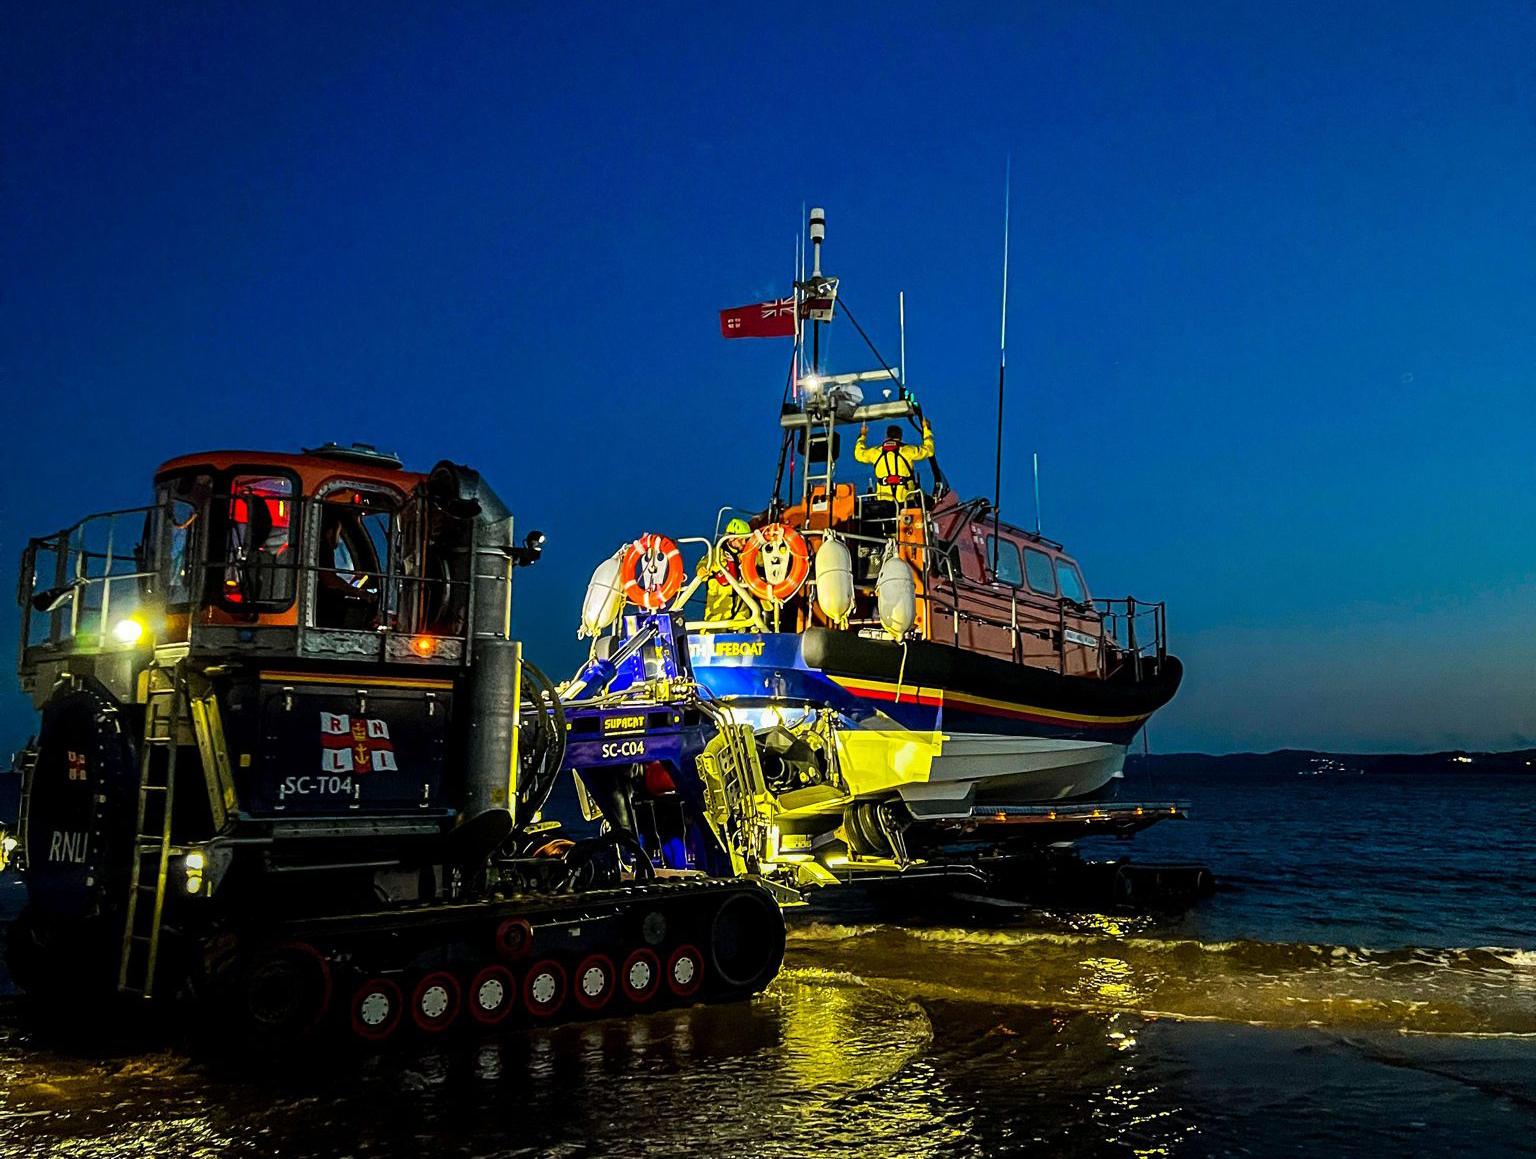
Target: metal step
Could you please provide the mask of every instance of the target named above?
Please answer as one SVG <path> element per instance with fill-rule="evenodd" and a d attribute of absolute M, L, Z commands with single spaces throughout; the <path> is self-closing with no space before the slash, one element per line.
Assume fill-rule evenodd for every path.
<path fill-rule="evenodd" d="M 135 827 L 135 853 L 131 863 L 130 887 L 119 961 L 118 990 L 148 998 L 152 997 L 166 893 L 174 811 L 174 790 L 180 725 L 190 720 L 190 706 L 184 671 L 177 665 L 170 669 L 170 687 L 157 687 L 149 694 L 141 740 L 138 803 Z M 165 794 L 158 818 L 152 829 L 148 805 L 154 794 Z M 140 897 L 146 894 L 153 896 L 146 914 L 140 914 Z M 157 753 L 164 753 L 163 779 L 156 777 Z M 148 877 L 146 881 L 146 862 L 150 862 Z"/>

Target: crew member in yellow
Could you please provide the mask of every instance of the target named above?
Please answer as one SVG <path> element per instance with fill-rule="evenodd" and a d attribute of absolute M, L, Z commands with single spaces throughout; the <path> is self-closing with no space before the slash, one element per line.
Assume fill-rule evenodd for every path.
<path fill-rule="evenodd" d="M 930 423 L 924 418 L 922 425 L 923 440 L 920 446 L 904 444 L 902 427 L 893 424 L 887 428 L 886 439 L 881 445 L 872 448 L 867 446 L 868 425 L 862 425 L 854 450 L 854 457 L 860 463 L 874 464 L 875 490 L 876 497 L 902 504 L 909 495 L 919 489 L 913 465 L 919 461 L 930 458 L 935 454 L 935 445 Z"/>
<path fill-rule="evenodd" d="M 739 581 L 741 576 L 740 553 L 751 530 L 747 522 L 740 518 L 733 518 L 727 523 L 718 558 L 713 560 L 707 555 L 701 559 L 696 572 L 701 577 L 711 577 L 705 587 L 704 620 L 714 622 L 734 621 L 745 616 L 745 607 L 735 590 L 719 572 L 724 571 Z"/>

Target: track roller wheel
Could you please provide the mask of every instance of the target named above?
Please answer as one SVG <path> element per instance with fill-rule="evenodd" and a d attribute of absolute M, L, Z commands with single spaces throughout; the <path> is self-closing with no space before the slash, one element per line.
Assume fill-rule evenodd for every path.
<path fill-rule="evenodd" d="M 518 992 L 517 985 L 512 973 L 503 965 L 491 964 L 482 968 L 473 976 L 468 989 L 467 1003 L 471 1018 L 483 1025 L 495 1025 L 503 1021 L 515 1006 Z"/>
<path fill-rule="evenodd" d="M 499 955 L 506 960 L 516 960 L 528 955 L 533 947 L 533 928 L 530 922 L 522 918 L 508 918 L 498 926 L 495 935 L 495 946 Z"/>
<path fill-rule="evenodd" d="M 662 977 L 661 961 L 654 952 L 646 948 L 638 948 L 630 953 L 625 960 L 620 973 L 620 984 L 626 997 L 633 1003 L 644 1004 L 655 998 L 660 988 Z"/>
<path fill-rule="evenodd" d="M 679 998 L 692 997 L 699 989 L 703 980 L 703 960 L 698 948 L 685 944 L 674 949 L 667 960 L 665 977 L 669 990 Z"/>
<path fill-rule="evenodd" d="M 731 987 L 746 992 L 755 992 L 774 976 L 782 961 L 784 945 L 783 921 L 781 913 L 771 898 L 759 891 L 737 893 L 727 898 L 715 914 L 711 924 L 708 947 L 713 975 Z"/>
<path fill-rule="evenodd" d="M 528 1012 L 538 1018 L 546 1018 L 555 1014 L 565 1002 L 567 987 L 567 977 L 564 967 L 554 960 L 545 959 L 537 962 L 528 970 L 522 989 L 523 1001 Z"/>
<path fill-rule="evenodd" d="M 315 1027 L 329 1010 L 332 997 L 332 977 L 329 963 L 321 953 L 307 943 L 291 942 L 259 951 L 238 968 L 232 995 L 234 1017 L 259 1039 L 275 1043 L 300 1038 Z"/>
<path fill-rule="evenodd" d="M 404 1003 L 400 987 L 391 979 L 375 977 L 364 981 L 354 990 L 350 1004 L 350 1019 L 353 1032 L 362 1039 L 373 1042 L 381 1042 L 389 1038 L 399 1026 L 404 1008 Z"/>
<path fill-rule="evenodd" d="M 611 958 L 602 954 L 592 954 L 581 960 L 574 973 L 574 996 L 578 1004 L 585 1010 L 596 1011 L 606 1006 L 613 996 L 616 986 L 616 973 Z"/>
<path fill-rule="evenodd" d="M 411 1012 L 413 1021 L 419 1029 L 428 1034 L 436 1034 L 445 1031 L 457 1018 L 462 1008 L 462 994 L 459 981 L 450 971 L 436 970 L 425 974 L 416 982 L 411 995 Z"/>

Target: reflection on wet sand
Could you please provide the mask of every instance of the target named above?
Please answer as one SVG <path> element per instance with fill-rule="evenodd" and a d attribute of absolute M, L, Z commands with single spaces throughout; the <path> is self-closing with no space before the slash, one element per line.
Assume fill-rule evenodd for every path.
<path fill-rule="evenodd" d="M 1419 1105 L 1433 1106 L 1466 1140 L 1536 1116 L 1517 1090 L 1532 1077 L 1531 1044 L 1510 1031 L 1535 1024 L 1536 989 L 1518 965 L 1460 952 L 1338 953 L 1327 947 L 1162 942 L 1108 919 L 1092 919 L 1067 932 L 923 930 L 809 924 L 794 931 L 788 968 L 768 992 L 750 1004 L 688 1010 L 475 1040 L 409 1046 L 373 1056 L 317 1055 L 278 1067 L 211 1068 L 170 1050 L 89 1056 L 48 1045 L 13 1012 L 0 1026 L 0 1134 L 9 1156 L 482 1155 L 976 1156 L 1015 1152 L 1166 1155 L 1226 1149 L 1253 1136 L 1324 1147 L 1370 1134 L 1410 1150 L 1443 1139 Z M 1444 1029 L 1503 1026 L 1496 1041 L 1449 1038 Z M 1403 1029 L 1433 1030 L 1427 1037 L 1403 1038 Z M 1332 1018 L 1329 1031 L 1299 1029 Z"/>
<path fill-rule="evenodd" d="M 1015 1010 L 1000 1018 L 955 1006 L 945 1009 L 941 1034 L 923 1006 L 843 973 L 792 967 L 769 992 L 748 1006 L 698 1009 L 346 1060 L 312 1060 L 304 1068 L 263 1075 L 214 1073 L 169 1051 L 116 1059 L 89 1059 L 39 1047 L 24 1029 L 11 1029 L 0 1044 L 0 1129 L 11 1143 L 6 1155 L 396 1155 L 429 1146 L 435 1154 L 696 1154 L 703 1143 L 711 1154 L 960 1155 L 1020 1142 L 1078 1138 L 1087 1130 L 1099 1142 L 1133 1131 L 1144 1146 L 1170 1137 L 1165 1127 L 1144 1124 L 1134 1069 L 1124 1061 L 1128 1035 L 1111 1020 Z M 1017 1114 L 1022 1091 L 1027 1091 L 1028 1115 Z"/>

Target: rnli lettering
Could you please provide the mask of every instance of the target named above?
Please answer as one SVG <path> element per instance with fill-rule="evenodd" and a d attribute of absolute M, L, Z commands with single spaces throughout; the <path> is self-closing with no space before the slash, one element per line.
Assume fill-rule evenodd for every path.
<path fill-rule="evenodd" d="M 761 640 L 755 641 L 720 641 L 715 644 L 716 655 L 729 656 L 759 657 L 764 653 L 765 642 Z"/>
<path fill-rule="evenodd" d="M 628 740 L 604 743 L 601 747 L 600 754 L 602 759 L 607 760 L 644 757 L 646 750 L 646 742 L 642 739 L 637 738 Z"/>
<path fill-rule="evenodd" d="M 88 834 L 84 831 L 74 832 L 63 832 L 55 830 L 51 835 L 48 858 L 49 861 L 84 864 L 86 860 Z"/>
<path fill-rule="evenodd" d="M 608 733 L 635 731 L 643 729 L 645 722 L 645 715 L 625 715 L 605 718 L 603 722 L 603 732 Z"/>

